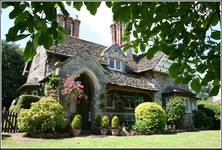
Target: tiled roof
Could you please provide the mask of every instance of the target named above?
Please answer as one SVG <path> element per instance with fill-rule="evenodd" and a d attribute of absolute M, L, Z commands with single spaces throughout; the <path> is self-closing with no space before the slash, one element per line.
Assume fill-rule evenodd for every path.
<path fill-rule="evenodd" d="M 101 55 L 102 51 L 107 47 L 100 44 L 95 43 L 80 39 L 72 36 L 68 36 L 65 40 L 63 44 L 54 45 L 54 46 L 48 50 L 47 51 L 56 53 L 62 55 L 70 56 L 74 56 L 78 54 L 83 51 L 87 51 L 91 54 L 94 55 L 98 62 L 102 63 L 103 61 Z"/>
<path fill-rule="evenodd" d="M 84 40 L 70 36 L 68 36 L 65 40 L 63 44 L 59 44 L 54 46 L 48 50 L 46 51 L 51 52 L 57 54 L 69 56 L 74 56 L 80 53 L 85 50 L 89 52 L 89 54 L 93 55 L 100 64 L 104 64 L 104 60 L 103 56 L 101 56 L 102 52 L 108 47 L 102 45 Z M 108 76 L 109 76 L 109 83 L 111 84 L 115 84 L 121 86 L 125 86 L 142 89 L 149 90 L 157 90 L 148 80 L 141 76 L 135 76 L 118 72 L 112 71 L 111 70 Z M 159 60 L 162 55 L 163 54 L 157 53 L 153 59 L 149 60 L 146 59 L 145 55 L 140 55 L 136 57 L 135 58 L 135 54 L 133 59 L 126 58 L 127 60 L 126 66 L 128 71 L 137 72 L 145 71 L 153 68 Z"/>
<path fill-rule="evenodd" d="M 168 86 L 167 88 L 166 86 L 166 90 L 162 93 L 166 94 L 171 93 L 176 93 L 187 94 L 194 97 L 197 95 L 190 90 L 188 88 L 176 86 Z"/>
<path fill-rule="evenodd" d="M 158 90 L 154 87 L 155 86 L 148 81 L 148 80 L 143 77 L 139 76 L 140 77 L 131 75 L 128 74 L 125 74 L 121 72 L 113 71 L 109 71 L 112 72 L 108 75 L 109 79 L 109 83 L 112 84 L 118 85 L 121 86 L 126 86 L 136 88 L 148 90 L 153 90 L 157 91 Z"/>
<path fill-rule="evenodd" d="M 149 70 L 154 69 L 157 64 L 159 61 L 164 55 L 165 54 L 161 52 L 157 52 L 151 60 L 150 58 L 150 60 L 146 58 L 146 55 L 142 54 L 137 57 L 141 59 L 138 60 L 137 58 L 137 72 L 141 72 Z"/>

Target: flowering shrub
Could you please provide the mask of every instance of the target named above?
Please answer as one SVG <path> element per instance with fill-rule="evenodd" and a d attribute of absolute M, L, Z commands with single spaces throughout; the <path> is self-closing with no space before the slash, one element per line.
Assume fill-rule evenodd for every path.
<path fill-rule="evenodd" d="M 87 97 L 84 93 L 84 87 L 81 83 L 80 81 L 75 81 L 75 80 L 74 76 L 69 76 L 71 77 L 68 77 L 65 81 L 63 85 L 63 92 L 62 90 L 63 95 L 65 95 L 69 97 L 70 99 L 74 99 L 78 102 L 81 102 L 79 101 L 83 98 L 86 99 Z"/>

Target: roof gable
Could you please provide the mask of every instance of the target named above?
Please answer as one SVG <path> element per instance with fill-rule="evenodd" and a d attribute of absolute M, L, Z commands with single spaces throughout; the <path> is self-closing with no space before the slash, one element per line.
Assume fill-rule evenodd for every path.
<path fill-rule="evenodd" d="M 124 58 L 125 60 L 126 57 L 122 50 L 121 49 L 117 44 L 114 44 L 104 50 L 101 54 L 101 56 L 109 57 L 116 58 Z"/>

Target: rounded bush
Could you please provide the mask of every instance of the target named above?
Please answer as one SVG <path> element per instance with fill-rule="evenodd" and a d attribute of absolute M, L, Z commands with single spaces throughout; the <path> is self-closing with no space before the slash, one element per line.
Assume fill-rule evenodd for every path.
<path fill-rule="evenodd" d="M 103 116 L 101 122 L 101 127 L 104 128 L 109 128 L 110 124 L 109 123 L 110 121 L 108 116 Z"/>
<path fill-rule="evenodd" d="M 55 100 L 50 97 L 43 97 L 37 102 L 32 104 L 30 109 L 23 109 L 19 112 L 18 119 L 18 127 L 20 131 L 22 131 L 26 132 L 30 134 L 45 133 L 52 133 L 57 131 L 61 131 L 65 126 L 66 116 L 66 114 L 63 107 Z"/>
<path fill-rule="evenodd" d="M 95 125 L 98 129 L 101 125 L 101 116 L 99 115 L 98 114 L 95 121 Z"/>
<path fill-rule="evenodd" d="M 170 125 L 175 125 L 176 128 L 181 128 L 183 125 L 185 113 L 185 107 L 184 100 L 180 97 L 173 97 L 169 99 L 169 102 L 166 107 L 167 120 L 167 124 Z"/>
<path fill-rule="evenodd" d="M 218 104 L 213 103 L 206 101 L 202 101 L 198 102 L 198 111 L 195 116 L 193 116 L 195 127 L 197 127 L 201 126 L 208 129 L 220 129 L 220 105 Z M 201 119 L 204 117 L 206 121 L 207 120 L 209 121 L 202 122 L 198 121 L 199 117 Z M 204 112 L 204 115 L 203 114 Z"/>
<path fill-rule="evenodd" d="M 76 115 L 75 116 L 73 120 L 71 125 L 73 129 L 81 129 L 81 120 L 82 120 L 80 115 L 78 114 Z"/>
<path fill-rule="evenodd" d="M 166 114 L 162 107 L 158 104 L 151 102 L 144 102 L 146 103 L 142 103 L 135 108 L 135 118 L 136 120 L 135 127 L 139 132 L 144 133 L 151 131 L 155 131 L 160 132 L 164 130 L 166 125 Z"/>
<path fill-rule="evenodd" d="M 112 129 L 118 129 L 119 127 L 119 118 L 116 116 L 115 115 L 112 119 L 111 124 Z"/>

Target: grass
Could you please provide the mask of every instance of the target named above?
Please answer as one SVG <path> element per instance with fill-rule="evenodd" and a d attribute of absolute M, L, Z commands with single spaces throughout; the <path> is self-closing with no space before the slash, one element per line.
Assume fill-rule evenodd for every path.
<path fill-rule="evenodd" d="M 187 148 L 192 147 L 206 147 L 217 148 L 221 147 L 221 142 L 220 129 L 215 131 L 207 131 L 191 132 L 187 132 L 175 134 L 165 135 L 138 136 L 123 136 L 115 137 L 111 136 L 101 137 L 102 136 L 94 137 L 78 137 L 74 138 L 56 139 L 41 139 L 21 138 L 16 141 L 12 137 L 4 138 L 2 141 L 2 147 L 6 148 L 13 147 L 40 147 L 49 147 L 68 148 L 83 147 L 87 148 L 92 147 L 101 147 L 103 148 L 108 147 L 110 148 L 115 147 L 119 147 L 123 148 L 132 147 L 136 148 L 140 147 L 143 148 L 172 147 L 183 147 Z"/>

